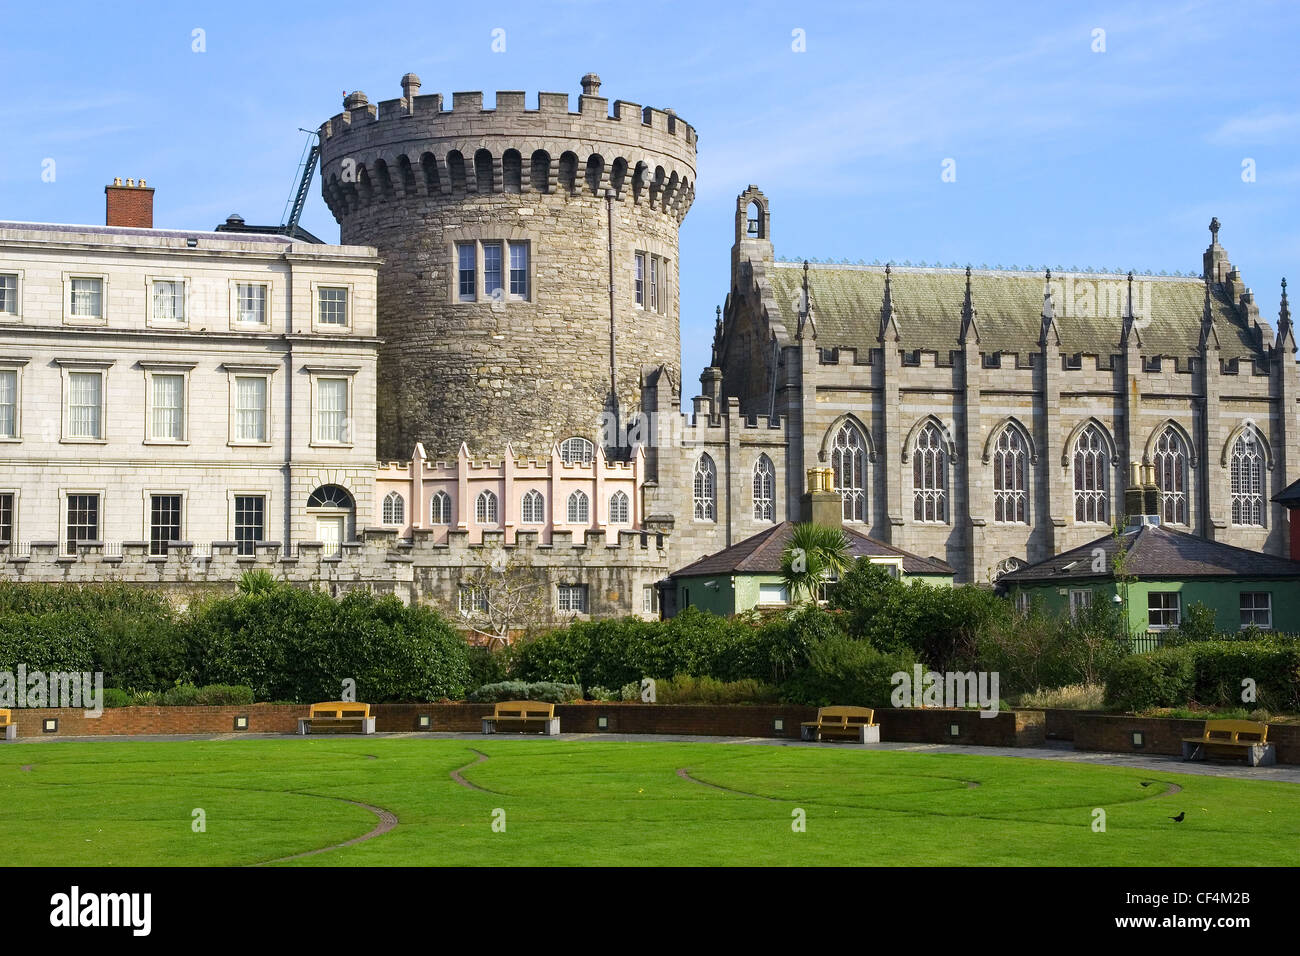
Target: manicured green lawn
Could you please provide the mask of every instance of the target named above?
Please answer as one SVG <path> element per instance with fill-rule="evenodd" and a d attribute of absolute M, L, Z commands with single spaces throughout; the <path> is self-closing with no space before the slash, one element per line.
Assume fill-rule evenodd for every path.
<path fill-rule="evenodd" d="M 349 738 L 183 742 L 120 742 L 19 744 L 0 746 L 0 844 L 10 865 L 236 865 L 269 861 L 356 838 L 377 826 L 376 816 L 344 799 L 386 808 L 400 820 L 396 828 L 370 841 L 292 861 L 296 865 L 714 864 L 1015 865 L 1293 865 L 1300 850 L 1300 785 L 1141 771 L 1029 759 L 840 749 L 675 743 Z M 493 793 L 467 789 L 449 775 L 477 759 L 472 747 L 490 758 L 463 771 L 464 778 Z M 1106 833 L 1092 832 L 1093 808 L 1106 810 Z M 207 832 L 192 832 L 193 809 L 205 810 Z M 791 830 L 795 807 L 806 812 L 806 833 Z M 493 831 L 494 810 L 504 810 L 505 832 Z M 1184 810 L 1184 823 L 1168 819 Z"/>

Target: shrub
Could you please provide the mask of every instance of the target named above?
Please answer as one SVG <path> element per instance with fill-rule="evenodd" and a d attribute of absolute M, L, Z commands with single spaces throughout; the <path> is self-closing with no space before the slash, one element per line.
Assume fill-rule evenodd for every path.
<path fill-rule="evenodd" d="M 107 687 L 103 691 L 103 706 L 106 708 L 117 708 L 129 706 L 131 703 L 131 696 L 125 691 L 119 688 Z"/>
<path fill-rule="evenodd" d="M 235 685 L 208 685 L 197 688 L 194 703 L 201 706 L 228 706 L 253 704 L 255 696 L 251 687 Z"/>
<path fill-rule="evenodd" d="M 483 703 L 490 703 L 513 700 L 532 700 L 556 703 L 562 703 L 583 699 L 582 688 L 578 685 L 543 681 L 537 682 L 513 681 L 504 681 L 496 683 L 484 685 L 471 692 L 467 698 L 470 702 Z"/>
<path fill-rule="evenodd" d="M 1191 698 L 1202 704 L 1218 707 L 1239 707 L 1247 703 L 1276 712 L 1300 712 L 1300 644 L 1271 641 L 1207 641 L 1188 646 L 1185 650 L 1191 657 L 1195 675 Z M 1256 696 L 1254 701 L 1243 701 L 1243 682 L 1246 678 L 1254 681 Z"/>
<path fill-rule="evenodd" d="M 1181 616 L 1180 626 L 1164 634 L 1164 646 L 1176 646 L 1189 643 L 1214 640 L 1216 636 L 1216 615 L 1213 609 L 1200 602 L 1192 602 Z"/>
<path fill-rule="evenodd" d="M 793 702 L 819 706 L 836 704 L 884 707 L 889 706 L 893 687 L 892 676 L 901 671 L 911 674 L 917 658 L 906 648 L 888 654 L 872 646 L 869 642 L 836 634 L 813 645 L 809 651 L 808 666 L 781 686 L 782 697 Z"/>
<path fill-rule="evenodd" d="M 593 686 L 586 689 L 586 699 L 599 702 L 610 702 L 622 700 L 620 692 L 597 686 Z"/>
<path fill-rule="evenodd" d="M 471 646 L 466 649 L 470 675 L 467 682 L 467 688 L 476 688 L 485 684 L 499 682 L 508 679 L 512 655 L 509 646 L 496 648 L 485 646 Z"/>
<path fill-rule="evenodd" d="M 1105 687 L 1101 684 L 1073 684 L 1062 687 L 1038 690 L 1024 694 L 1019 698 L 1017 706 L 1022 708 L 1039 709 L 1100 710 L 1104 704 Z"/>
<path fill-rule="evenodd" d="M 656 681 L 656 702 L 662 704 L 752 704 L 777 702 L 780 696 L 777 688 L 750 678 L 733 681 L 722 681 L 709 677 L 695 677 L 687 675 L 677 675 L 673 678 Z"/>
<path fill-rule="evenodd" d="M 1192 658 L 1185 648 L 1169 648 L 1146 654 L 1129 655 L 1114 662 L 1108 670 L 1105 679 L 1105 703 L 1107 707 L 1132 712 L 1147 710 L 1158 707 L 1172 707 L 1185 703 L 1189 698 L 1193 687 L 1194 675 Z"/>

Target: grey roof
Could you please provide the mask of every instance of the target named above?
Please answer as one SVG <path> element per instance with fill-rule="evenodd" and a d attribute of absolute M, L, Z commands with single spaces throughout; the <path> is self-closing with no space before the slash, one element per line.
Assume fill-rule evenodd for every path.
<path fill-rule="evenodd" d="M 819 347 L 857 348 L 862 353 L 878 345 L 885 280 L 884 266 L 810 264 L 808 276 Z M 966 276 L 963 269 L 891 267 L 892 310 L 899 327 L 899 348 L 931 350 L 944 354 L 959 347 Z M 982 351 L 1026 352 L 1038 350 L 1046 283 L 1044 274 L 981 269 L 971 271 L 972 298 Z M 1146 301 L 1140 284 L 1149 283 L 1150 310 L 1137 325 L 1143 354 L 1181 357 L 1198 354 L 1206 286 L 1200 278 L 1134 275 L 1136 313 Z M 1052 298 L 1062 353 L 1110 355 L 1119 351 L 1127 293 L 1127 277 L 1116 274 L 1070 272 L 1053 275 L 1053 281 L 1071 289 L 1077 302 L 1088 282 L 1095 304 L 1093 316 L 1078 315 L 1087 308 L 1070 306 L 1062 293 Z M 1210 306 L 1223 359 L 1262 356 L 1254 344 L 1254 334 L 1225 295 L 1214 289 Z M 787 330 L 799 327 L 795 303 L 803 281 L 802 263 L 777 262 L 768 270 L 774 299 Z"/>
<path fill-rule="evenodd" d="M 1270 578 L 1300 578 L 1300 562 L 1229 545 L 1161 526 L 1143 525 L 1120 536 L 1106 535 L 1079 547 L 1001 576 L 999 582 L 1009 584 L 1037 584 L 1080 579 L 1113 579 L 1113 562 L 1121 547 L 1126 555 L 1123 572 L 1138 579 L 1173 579 L 1219 577 Z"/>
<path fill-rule="evenodd" d="M 36 223 L 13 221 L 0 221 L 0 230 L 12 229 L 36 232 L 67 233 L 73 234 L 163 238 L 219 238 L 225 240 L 256 243 L 291 244 L 294 240 L 282 234 L 247 232 L 221 232 L 198 230 L 175 230 L 99 225 Z"/>
<path fill-rule="evenodd" d="M 1300 508 L 1300 478 L 1289 485 L 1281 492 L 1275 496 L 1270 500 L 1277 502 L 1293 507 Z"/>
<path fill-rule="evenodd" d="M 708 555 L 673 573 L 672 577 L 720 574 L 781 574 L 781 557 L 793 536 L 794 522 L 785 521 L 712 555 Z M 924 558 L 879 541 L 848 527 L 843 527 L 852 557 L 879 557 L 902 558 L 903 573 L 910 575 L 954 575 L 954 569 L 945 562 L 936 558 Z"/>

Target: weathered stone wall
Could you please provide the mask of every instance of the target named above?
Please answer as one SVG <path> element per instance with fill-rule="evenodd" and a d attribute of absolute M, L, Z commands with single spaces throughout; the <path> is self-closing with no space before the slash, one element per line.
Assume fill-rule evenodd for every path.
<path fill-rule="evenodd" d="M 612 114 L 596 83 L 586 82 L 578 114 L 568 112 L 568 95 L 541 93 L 538 110 L 525 110 L 523 93 L 498 93 L 494 110 L 484 110 L 480 93 L 456 93 L 452 110 L 443 109 L 441 96 L 414 96 L 419 81 L 407 76 L 404 98 L 371 106 L 360 93 L 348 97 L 349 110 L 322 125 L 322 190 L 346 240 L 376 245 L 384 259 L 379 278 L 379 457 L 403 457 L 421 440 L 432 457 L 452 457 L 463 440 L 473 453 L 511 443 L 520 455 L 546 456 L 554 443 L 576 434 L 600 441 L 601 412 L 609 406 L 611 387 L 611 280 L 614 300 L 613 348 L 618 401 L 626 416 L 639 408 L 641 369 L 660 364 L 679 369 L 678 230 L 694 195 L 695 131 L 671 114 L 617 101 Z M 475 302 L 460 301 L 456 249 L 460 242 L 528 243 L 530 273 L 528 295 L 492 297 L 484 282 L 480 244 Z M 635 303 L 634 266 L 637 251 L 661 259 L 657 309 Z M 612 211 L 613 275 L 609 248 Z"/>

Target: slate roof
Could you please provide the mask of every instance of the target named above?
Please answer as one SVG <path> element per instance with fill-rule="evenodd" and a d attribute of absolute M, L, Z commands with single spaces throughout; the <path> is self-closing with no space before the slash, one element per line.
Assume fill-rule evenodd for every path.
<path fill-rule="evenodd" d="M 150 238 L 207 239 L 219 238 L 223 240 L 286 245 L 295 241 L 284 235 L 255 232 L 237 232 L 222 230 L 220 234 L 214 231 L 165 229 L 98 225 L 40 223 L 12 221 L 0 221 L 0 231 L 47 232 L 85 235 L 91 237 L 104 235 L 137 238 L 146 237 Z"/>
<path fill-rule="evenodd" d="M 1232 546 L 1161 526 L 1146 525 L 1122 535 L 1120 542 L 1108 534 L 1082 546 L 1001 576 L 999 584 L 1037 584 L 1080 579 L 1113 579 L 1113 561 L 1120 546 L 1127 554 L 1124 572 L 1138 579 L 1170 579 L 1228 577 L 1300 579 L 1300 562 Z M 1101 571 L 1094 570 L 1097 550 L 1102 551 Z"/>
<path fill-rule="evenodd" d="M 1271 499 L 1272 501 L 1295 507 L 1300 507 L 1300 480 L 1297 480 Z"/>
<path fill-rule="evenodd" d="M 885 276 L 883 266 L 810 264 L 808 275 L 819 347 L 857 348 L 862 356 L 878 344 Z M 891 299 L 900 334 L 899 348 L 933 350 L 943 355 L 958 348 L 965 287 L 965 269 L 891 267 Z M 982 269 L 972 271 L 972 298 L 982 350 L 1022 353 L 1038 350 L 1045 285 L 1045 274 Z M 1144 305 L 1139 283 L 1150 283 L 1150 322 L 1138 325 L 1143 354 L 1181 357 L 1198 354 L 1204 303 L 1204 282 L 1198 277 L 1134 276 L 1136 312 Z M 1067 307 L 1064 294 L 1054 295 L 1053 304 L 1063 355 L 1119 353 L 1128 278 L 1117 274 L 1053 272 L 1053 282 L 1069 283 L 1077 300 L 1086 281 L 1104 301 L 1108 283 L 1122 283 L 1120 307 L 1114 314 L 1086 317 L 1075 314 L 1083 309 Z M 1241 321 L 1232 303 L 1216 289 L 1210 306 L 1223 360 L 1263 355 L 1254 345 L 1254 332 Z M 803 281 L 803 263 L 777 262 L 766 271 L 780 316 L 791 335 L 798 326 L 796 300 Z M 1101 305 L 1093 311 L 1112 312 Z"/>
<path fill-rule="evenodd" d="M 785 521 L 712 555 L 708 555 L 673 573 L 672 577 L 722 574 L 781 574 L 781 557 L 793 534 L 794 522 Z M 936 558 L 924 558 L 891 546 L 845 526 L 852 557 L 901 557 L 904 574 L 912 575 L 953 575 L 956 571 L 945 562 Z"/>

